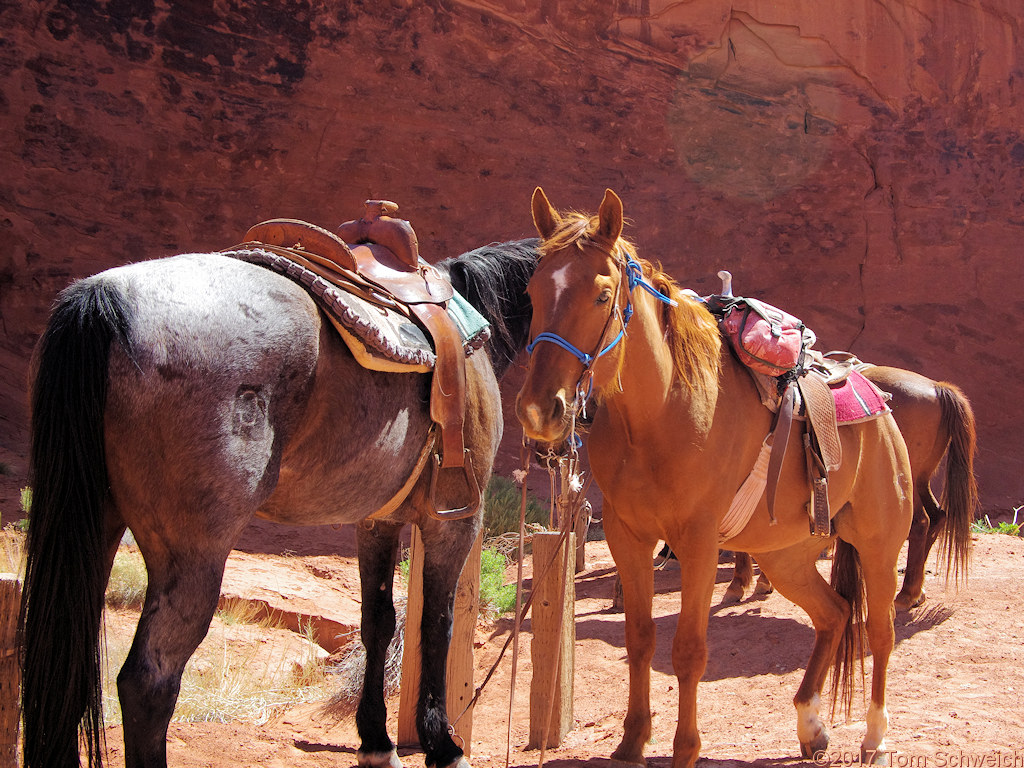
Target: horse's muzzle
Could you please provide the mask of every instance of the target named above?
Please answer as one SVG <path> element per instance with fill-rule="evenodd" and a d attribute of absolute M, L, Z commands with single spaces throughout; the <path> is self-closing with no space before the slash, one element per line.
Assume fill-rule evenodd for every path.
<path fill-rule="evenodd" d="M 559 390 L 553 397 L 541 399 L 528 398 L 521 392 L 517 398 L 516 413 L 527 438 L 539 442 L 556 443 L 565 438 L 569 425 L 567 403 L 564 390 Z"/>

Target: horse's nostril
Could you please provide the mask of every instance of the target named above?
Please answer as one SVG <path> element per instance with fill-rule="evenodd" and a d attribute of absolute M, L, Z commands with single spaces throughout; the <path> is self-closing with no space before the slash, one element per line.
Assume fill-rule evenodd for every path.
<path fill-rule="evenodd" d="M 553 407 L 552 406 L 551 419 L 552 423 L 557 423 L 562 421 L 566 411 L 566 404 L 564 399 L 560 394 L 555 397 Z"/>

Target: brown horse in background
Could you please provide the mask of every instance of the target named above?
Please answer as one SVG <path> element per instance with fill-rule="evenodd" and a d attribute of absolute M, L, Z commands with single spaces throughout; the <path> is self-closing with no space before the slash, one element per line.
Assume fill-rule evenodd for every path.
<path fill-rule="evenodd" d="M 651 735 L 650 668 L 655 646 L 653 553 L 659 539 L 667 542 L 680 560 L 681 604 L 671 655 L 679 686 L 679 714 L 673 745 L 673 768 L 689 768 L 697 761 L 701 744 L 696 715 L 696 692 L 707 661 L 706 629 L 717 567 L 719 524 L 771 428 L 772 414 L 762 405 L 751 377 L 722 343 L 716 321 L 703 304 L 683 293 L 667 275 L 636 256 L 633 246 L 621 238 L 623 214 L 621 200 L 609 189 L 596 216 L 556 213 L 539 187 L 533 196 L 533 218 L 542 239 L 541 258 L 528 290 L 533 308 L 531 359 L 516 408 L 527 437 L 542 442 L 561 442 L 592 385 L 601 403 L 591 427 L 588 445 L 593 475 L 604 495 L 604 528 L 623 586 L 629 693 L 623 739 L 612 755 L 613 765 L 645 765 L 643 751 Z M 820 695 L 829 666 L 834 668 L 833 689 L 848 710 L 852 695 L 852 670 L 863 609 L 873 662 L 870 703 L 862 749 L 866 760 L 882 758 L 888 723 L 885 702 L 887 661 L 893 648 L 897 558 L 912 521 L 911 472 L 905 445 L 891 414 L 840 429 L 844 461 L 828 483 L 833 529 L 831 537 L 812 537 L 805 505 L 808 496 L 802 425 L 794 426 L 780 477 L 772 525 L 763 497 L 745 529 L 729 542 L 732 548 L 753 553 L 781 593 L 808 612 L 815 629 L 814 648 L 795 698 L 801 754 L 811 757 L 827 747 L 828 736 L 820 714 Z M 831 586 L 816 570 L 817 554 L 833 541 L 836 547 Z"/>
<path fill-rule="evenodd" d="M 894 601 L 897 610 L 907 610 L 925 602 L 924 575 L 929 553 L 937 540 L 942 537 L 939 559 L 945 562 L 946 571 L 955 581 L 966 573 L 970 541 L 970 530 L 978 505 L 978 492 L 973 470 L 976 441 L 975 419 L 970 403 L 961 390 L 953 384 L 933 380 L 918 373 L 893 367 L 871 365 L 860 370 L 866 377 L 892 396 L 891 405 L 894 417 L 906 443 L 912 471 L 914 494 L 914 514 L 908 541 L 907 563 L 902 588 Z M 726 592 L 727 598 L 734 600 L 741 598 L 753 579 L 752 561 L 748 553 L 736 552 L 735 575 Z M 941 502 L 934 495 L 930 484 L 945 456 L 946 462 Z M 765 593 L 772 591 L 770 580 L 761 573 L 754 592 Z"/>

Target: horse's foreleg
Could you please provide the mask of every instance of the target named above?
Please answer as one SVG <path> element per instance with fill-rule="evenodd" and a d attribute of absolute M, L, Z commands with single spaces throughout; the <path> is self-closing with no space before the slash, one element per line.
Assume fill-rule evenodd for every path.
<path fill-rule="evenodd" d="M 396 629 L 396 614 L 393 599 L 393 581 L 398 552 L 398 537 L 402 526 L 378 522 L 370 526 L 357 526 L 357 537 L 362 602 L 360 634 L 366 653 L 363 688 L 356 714 L 356 723 L 361 742 L 358 753 L 358 765 L 366 768 L 401 768 L 401 762 L 386 729 L 387 714 L 384 693 L 387 651 Z"/>
<path fill-rule="evenodd" d="M 706 668 L 707 654 L 706 638 L 709 612 L 717 567 L 717 550 L 711 540 L 702 547 L 696 537 L 687 535 L 691 543 L 683 553 L 677 552 L 680 564 L 681 582 L 681 605 L 672 647 L 673 668 L 678 680 L 679 698 L 678 718 L 673 745 L 673 768 L 691 768 L 699 757 L 701 741 L 697 725 L 697 686 Z"/>
<path fill-rule="evenodd" d="M 604 499 L 603 522 L 607 541 L 622 583 L 626 648 L 629 673 L 629 694 L 622 741 L 612 754 L 612 765 L 645 765 L 643 750 L 651 735 L 650 686 L 650 672 L 655 646 L 655 626 L 652 615 L 652 606 L 654 590 L 652 557 L 654 542 L 648 543 L 638 540 L 629 529 L 621 525 L 609 502 Z"/>
<path fill-rule="evenodd" d="M 142 614 L 130 652 L 118 676 L 117 683 L 123 718 L 126 768 L 166 766 L 166 735 L 180 689 L 181 676 L 187 661 L 205 636 L 217 606 L 224 566 L 228 552 L 209 553 L 205 556 L 180 551 L 147 554 L 149 582 Z"/>
<path fill-rule="evenodd" d="M 797 732 L 803 757 L 810 757 L 827 748 L 829 740 L 828 732 L 820 716 L 821 694 L 825 679 L 850 615 L 850 606 L 820 575 L 815 565 L 822 543 L 820 539 L 810 539 L 805 542 L 781 551 L 758 554 L 758 562 L 780 593 L 803 609 L 811 619 L 815 632 L 814 646 L 802 680 L 794 699 L 798 719 Z"/>
<path fill-rule="evenodd" d="M 459 577 L 479 530 L 479 518 L 441 522 L 430 520 L 421 531 L 424 545 L 423 606 L 421 625 L 421 668 L 420 691 L 417 710 L 417 729 L 427 768 L 469 768 L 463 750 L 456 745 L 450 733 L 447 706 L 447 662 L 452 631 L 454 604 Z"/>

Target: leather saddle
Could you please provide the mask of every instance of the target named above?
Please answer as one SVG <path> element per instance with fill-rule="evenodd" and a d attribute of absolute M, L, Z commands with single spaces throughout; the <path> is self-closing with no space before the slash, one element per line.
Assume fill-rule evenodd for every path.
<path fill-rule="evenodd" d="M 363 218 L 343 223 L 336 234 L 308 222 L 291 219 L 270 219 L 248 229 L 243 246 L 257 246 L 281 254 L 320 276 L 337 287 L 383 307 L 403 313 L 425 330 L 433 344 L 435 355 L 431 385 L 430 414 L 438 435 L 439 446 L 432 449 L 434 457 L 431 481 L 431 513 L 442 519 L 459 519 L 474 514 L 482 496 L 473 467 L 471 451 L 465 447 L 464 430 L 466 403 L 466 355 L 459 330 L 445 308 L 455 293 L 449 281 L 431 265 L 420 258 L 416 236 L 409 222 L 390 216 L 399 209 L 392 201 L 368 200 Z M 439 508 L 436 497 L 439 475 L 449 470 L 461 474 L 467 493 L 466 503 L 446 509 Z"/>

